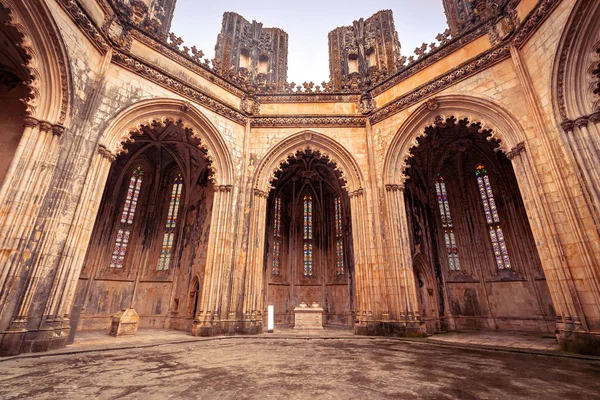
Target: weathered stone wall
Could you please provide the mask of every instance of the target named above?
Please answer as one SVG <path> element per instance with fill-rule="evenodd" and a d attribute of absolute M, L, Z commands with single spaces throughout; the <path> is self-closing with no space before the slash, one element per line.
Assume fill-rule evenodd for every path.
<path fill-rule="evenodd" d="M 160 121 L 167 115 L 193 125 L 217 168 L 214 193 L 199 192 L 197 201 L 203 204 L 187 214 L 188 241 L 181 251 L 179 271 L 171 282 L 141 282 L 133 300 L 144 326 L 166 326 L 190 330 L 192 316 L 188 315 L 192 279 L 200 279 L 199 308 L 192 330 L 200 333 L 259 331 L 264 309 L 264 231 L 270 178 L 287 156 L 308 147 L 329 156 L 347 180 L 351 211 L 353 252 L 356 268 L 355 323 L 366 333 L 374 333 L 376 323 L 392 331 L 402 325 L 418 328 L 423 298 L 432 298 L 427 312 L 440 311 L 440 293 L 427 291 L 434 279 L 431 275 L 421 294 L 417 294 L 406 209 L 402 165 L 415 138 L 439 115 L 465 117 L 491 130 L 512 163 L 549 289 L 536 282 L 542 297 L 551 296 L 561 331 L 589 333 L 600 327 L 597 259 L 600 255 L 596 212 L 555 113 L 553 68 L 569 15 L 577 4 L 576 0 L 519 1 L 516 13 L 520 18 L 513 34 L 501 39 L 480 29 L 455 50 L 420 59 L 407 77 L 394 77 L 373 90 L 376 108 L 372 111 L 328 93 L 285 93 L 298 101 L 268 100 L 258 107 L 244 107 L 255 99 L 242 87 L 227 82 L 172 43 L 160 43 L 134 28 L 125 38 L 117 22 L 103 21 L 112 12 L 100 3 L 85 1 L 86 15 L 73 0 L 47 0 L 46 4 L 61 36 L 57 47 L 63 49 L 69 62 L 64 68 L 69 80 L 68 113 L 49 139 L 42 139 L 44 174 L 23 184 L 13 176 L 6 177 L 30 203 L 19 208 L 6 197 L 0 227 L 10 241 L 10 266 L 19 269 L 23 282 L 2 306 L 2 330 L 17 322 L 29 332 L 55 329 L 59 337 L 67 335 L 72 304 L 83 300 L 76 288 L 111 167 L 136 124 Z M 468 283 L 449 284 L 447 306 L 457 312 L 460 326 L 532 328 L 515 322 L 532 299 L 515 282 L 487 283 L 487 299 Z M 109 314 L 131 300 L 132 282 L 98 282 L 90 301 L 90 327 L 105 327 Z M 474 318 L 484 309 L 507 323 Z M 19 221 L 23 234 L 15 235 L 7 221 Z M 20 350 L 18 338 L 1 347 Z M 43 126 L 47 134 L 55 120 Z M 428 329 L 438 329 L 435 321 L 428 324 Z"/>

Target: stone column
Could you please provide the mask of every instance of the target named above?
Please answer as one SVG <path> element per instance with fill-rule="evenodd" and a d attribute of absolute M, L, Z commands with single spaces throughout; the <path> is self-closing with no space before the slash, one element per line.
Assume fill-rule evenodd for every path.
<path fill-rule="evenodd" d="M 581 117 L 573 121 L 564 121 L 561 125 L 566 134 L 566 138 L 576 163 L 580 166 L 579 170 L 584 180 L 584 185 L 588 188 L 588 192 L 596 209 L 600 209 L 600 189 L 598 186 L 600 179 L 599 171 L 597 166 L 600 165 L 600 157 L 598 153 L 600 148 L 595 146 L 595 141 L 591 136 L 588 128 L 589 118 L 585 117 Z"/>
<path fill-rule="evenodd" d="M 16 285 L 15 278 L 23 267 L 30 268 L 32 253 L 28 246 L 31 239 L 39 239 L 39 236 L 31 238 L 35 222 L 39 213 L 41 205 L 49 187 L 50 178 L 55 166 L 62 127 L 54 126 L 47 122 L 40 122 L 32 118 L 25 118 L 25 129 L 18 148 L 0 192 L 0 263 L 2 267 L 0 275 L 0 286 L 2 290 L 2 296 L 0 300 L 0 314 L 5 314 L 9 294 L 15 295 Z M 19 314 L 15 321 L 25 322 L 26 316 Z M 31 271 L 27 271 L 28 280 L 32 278 Z"/>
<path fill-rule="evenodd" d="M 248 261 L 246 267 L 245 292 L 243 304 L 243 311 L 245 324 L 244 329 L 247 333 L 260 333 L 262 330 L 262 314 L 264 310 L 265 283 L 264 268 L 264 254 L 266 217 L 268 193 L 255 188 L 253 194 L 249 236 L 248 257 Z"/>
<path fill-rule="evenodd" d="M 199 314 L 194 321 L 192 334 L 204 336 L 216 334 L 220 331 L 221 309 L 221 300 L 223 295 L 225 268 L 232 268 L 225 260 L 231 260 L 232 228 L 230 211 L 232 198 L 232 185 L 215 185 L 208 246 L 207 251 L 206 272 L 202 290 Z"/>
<path fill-rule="evenodd" d="M 414 274 L 412 262 L 410 240 L 408 229 L 408 224 L 407 215 L 405 207 L 404 188 L 404 184 L 388 184 L 386 187 L 386 201 L 389 224 L 388 223 L 391 246 L 390 250 L 397 289 L 395 296 L 396 309 L 394 311 L 394 318 L 399 321 L 415 322 L 420 320 L 420 316 L 418 312 L 418 308 Z"/>
<path fill-rule="evenodd" d="M 350 201 L 350 210 L 352 221 L 352 232 L 355 268 L 356 318 L 355 332 L 360 333 L 366 333 L 361 331 L 368 329 L 368 325 L 374 321 L 374 314 L 375 306 L 373 272 L 369 263 L 369 242 L 368 238 L 371 233 L 367 217 L 365 191 L 361 188 L 349 193 Z"/>
<path fill-rule="evenodd" d="M 57 162 L 60 137 L 65 129 L 61 126 L 27 117 L 24 122 L 25 127 L 24 132 L 0 192 L 0 331 L 6 330 L 0 349 L 0 355 L 16 354 L 20 352 L 28 325 L 27 312 L 30 308 L 37 284 L 44 272 L 35 261 L 34 251 L 42 235 L 44 227 L 38 220 L 39 213 L 49 188 L 52 175 Z"/>
<path fill-rule="evenodd" d="M 548 219 L 551 214 L 543 195 L 539 191 L 541 185 L 523 141 L 507 153 L 507 157 L 511 160 L 525 205 L 528 218 L 530 222 L 548 285 L 557 317 L 557 329 L 582 330 L 582 322 L 579 315 L 583 315 L 580 302 L 568 264 L 565 260 L 554 224 Z"/>
<path fill-rule="evenodd" d="M 53 328 L 55 332 L 53 341 L 61 342 L 49 347 L 62 347 L 63 343 L 69 335 L 70 328 L 69 317 L 79 277 L 88 248 L 91 236 L 111 165 L 117 157 L 103 146 L 99 145 L 91 163 L 90 169 L 87 174 L 84 185 L 67 238 L 63 251 L 59 260 L 57 269 L 44 313 L 44 324 L 47 329 Z"/>

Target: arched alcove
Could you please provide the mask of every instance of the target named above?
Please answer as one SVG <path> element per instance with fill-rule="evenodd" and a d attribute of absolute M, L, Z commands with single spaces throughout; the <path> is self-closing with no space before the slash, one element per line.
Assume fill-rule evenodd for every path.
<path fill-rule="evenodd" d="M 404 186 L 404 197 L 409 229 L 411 253 L 419 253 L 430 267 L 429 275 L 438 277 L 435 289 L 441 294 L 439 304 L 440 323 L 459 329 L 496 329 L 553 332 L 555 316 L 550 294 L 511 162 L 503 152 L 499 151 L 501 139 L 494 137 L 490 129 L 482 129 L 481 124 L 452 116 L 445 119 L 439 118 L 416 139 L 417 145 L 409 149 L 410 156 L 404 161 L 406 178 Z"/>
<path fill-rule="evenodd" d="M 198 299 L 208 263 L 210 229 L 215 191 L 213 163 L 203 139 L 180 119 L 174 120 L 167 117 L 142 125 L 125 136 L 127 141 L 111 166 L 76 293 L 72 319 L 79 329 L 108 329 L 111 315 L 123 308 L 134 308 L 140 316 L 140 326 L 191 330 L 193 319 L 187 315 L 189 310 L 198 309 Z M 189 295 L 190 276 L 196 276 L 195 298 Z"/>
<path fill-rule="evenodd" d="M 267 201 L 267 216 L 265 246 L 265 279 L 267 283 L 266 302 L 275 306 L 276 324 L 292 324 L 294 319 L 293 309 L 301 303 L 309 304 L 318 303 L 324 308 L 324 324 L 341 325 L 352 325 L 354 306 L 354 264 L 353 260 L 350 203 L 341 174 L 326 156 L 311 150 L 298 151 L 283 164 L 275 175 Z"/>

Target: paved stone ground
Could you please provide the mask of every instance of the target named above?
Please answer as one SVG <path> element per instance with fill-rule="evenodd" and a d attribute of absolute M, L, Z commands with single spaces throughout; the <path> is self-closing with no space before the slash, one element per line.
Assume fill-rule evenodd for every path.
<path fill-rule="evenodd" d="M 220 340 L 190 342 L 132 349 L 11 359 L 0 362 L 0 399 L 77 399 L 90 398 L 105 399 L 128 398 L 149 400 L 171 398 L 229 399 L 262 398 L 311 399 L 372 399 L 376 398 L 429 399 L 459 398 L 470 399 L 598 399 L 600 395 L 600 361 L 481 350 L 468 350 L 430 344 L 366 338 L 321 339 L 277 338 L 270 339 L 250 338 L 231 338 Z"/>

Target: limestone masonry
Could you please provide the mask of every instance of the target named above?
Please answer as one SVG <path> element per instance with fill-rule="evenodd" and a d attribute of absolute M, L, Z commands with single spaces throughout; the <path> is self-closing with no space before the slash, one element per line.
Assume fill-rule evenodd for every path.
<path fill-rule="evenodd" d="M 176 0 L 0 0 L 0 121 L 0 356 L 66 347 L 81 330 L 134 333 L 138 327 L 182 330 L 194 335 L 253 334 L 266 330 L 267 306 L 274 305 L 276 326 L 293 326 L 295 320 L 314 325 L 351 327 L 356 334 L 414 336 L 466 329 L 542 332 L 555 334 L 563 350 L 600 355 L 600 2 L 584 0 L 442 0 L 450 27 L 412 53 L 403 51 L 391 10 L 382 10 L 329 32 L 330 82 L 287 82 L 288 33 L 230 12 L 224 14 L 213 61 L 170 31 Z M 302 303 L 322 308 L 313 320 L 294 311 Z"/>

